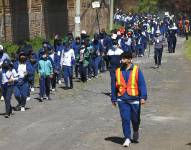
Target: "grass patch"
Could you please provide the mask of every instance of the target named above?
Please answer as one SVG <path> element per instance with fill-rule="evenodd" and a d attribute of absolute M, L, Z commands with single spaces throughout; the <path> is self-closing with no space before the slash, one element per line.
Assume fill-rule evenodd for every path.
<path fill-rule="evenodd" d="M 191 60 L 191 37 L 189 37 L 189 41 L 188 39 L 185 43 L 185 54 L 186 58 L 189 58 L 187 59 Z"/>

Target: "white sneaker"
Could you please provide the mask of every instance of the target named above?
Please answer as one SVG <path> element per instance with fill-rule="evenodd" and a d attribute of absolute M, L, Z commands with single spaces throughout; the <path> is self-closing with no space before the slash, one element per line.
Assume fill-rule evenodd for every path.
<path fill-rule="evenodd" d="M 52 92 L 55 92 L 55 89 L 52 89 Z"/>
<path fill-rule="evenodd" d="M 30 101 L 31 99 L 31 97 L 27 97 L 26 101 Z"/>
<path fill-rule="evenodd" d="M 130 139 L 126 139 L 123 145 L 125 147 L 129 147 L 131 142 Z"/>
<path fill-rule="evenodd" d="M 3 101 L 4 101 L 4 97 L 2 95 L 0 100 Z"/>
<path fill-rule="evenodd" d="M 21 107 L 21 110 L 19 111 L 25 112 L 25 107 Z"/>
<path fill-rule="evenodd" d="M 61 80 L 59 80 L 58 83 L 59 85 L 62 84 Z"/>
<path fill-rule="evenodd" d="M 31 88 L 31 92 L 34 92 L 34 88 Z"/>

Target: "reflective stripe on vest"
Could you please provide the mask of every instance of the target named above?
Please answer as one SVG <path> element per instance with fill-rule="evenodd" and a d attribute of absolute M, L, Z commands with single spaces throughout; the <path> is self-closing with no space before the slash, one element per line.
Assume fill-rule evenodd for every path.
<path fill-rule="evenodd" d="M 125 94 L 125 92 L 127 92 L 129 96 L 137 96 L 139 95 L 138 86 L 138 66 L 135 65 L 133 68 L 133 69 L 130 73 L 128 81 L 128 82 L 127 84 L 123 76 L 121 69 L 119 67 L 116 71 L 116 87 L 118 90 L 118 96 L 121 96 Z"/>

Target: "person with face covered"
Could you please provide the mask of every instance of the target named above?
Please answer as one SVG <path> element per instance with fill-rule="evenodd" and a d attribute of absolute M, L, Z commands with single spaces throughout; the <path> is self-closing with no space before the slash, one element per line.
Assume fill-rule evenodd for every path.
<path fill-rule="evenodd" d="M 91 79 L 92 76 L 91 75 L 92 73 L 91 72 L 93 71 L 93 77 L 98 78 L 98 73 L 100 61 L 101 60 L 100 51 L 101 46 L 99 40 L 97 36 L 96 38 L 94 37 L 95 38 L 92 43 L 91 45 L 92 47 L 90 55 L 91 59 L 91 62 L 89 70 L 89 78 Z"/>
<path fill-rule="evenodd" d="M 3 117 L 8 118 L 9 118 L 12 113 L 11 98 L 14 91 L 14 87 L 15 83 L 18 79 L 18 76 L 16 71 L 13 67 L 13 66 L 12 62 L 8 59 L 5 59 L 2 65 L 2 93 L 5 100 L 5 111 L 6 109 L 5 116 Z"/>
<path fill-rule="evenodd" d="M 77 56 L 78 52 L 79 54 L 81 43 L 81 38 L 80 37 L 76 37 L 75 40 L 74 42 L 73 40 L 72 47 L 72 48 L 74 51 L 75 56 Z M 79 70 L 79 64 L 77 63 L 75 63 L 75 68 L 74 66 L 75 70 L 75 77 L 78 78 Z"/>
<path fill-rule="evenodd" d="M 3 61 L 7 59 L 10 60 L 9 56 L 6 52 L 5 54 L 5 50 L 3 46 L 4 45 L 0 45 L 0 83 L 2 80 L 2 67 Z M 0 99 L 2 102 L 4 99 L 4 98 L 2 95 Z M 1 86 L 1 82 L 0 84 Z"/>
<path fill-rule="evenodd" d="M 68 89 L 72 89 L 73 87 L 73 67 L 75 63 L 75 57 L 74 50 L 72 48 L 70 43 L 69 42 L 65 44 L 65 48 L 62 55 L 61 60 L 61 64 L 63 71 L 64 80 L 65 84 L 65 88 L 66 90 Z M 68 82 L 70 82 L 70 86 L 69 87 Z"/>
<path fill-rule="evenodd" d="M 87 80 L 87 78 L 88 74 L 87 76 L 88 70 L 88 68 L 90 60 L 90 48 L 87 41 L 83 41 L 81 46 L 80 49 L 80 50 L 76 57 L 76 61 L 79 65 L 79 69 L 81 80 L 82 82 L 86 82 Z"/>
<path fill-rule="evenodd" d="M 114 100 L 115 98 L 115 94 L 116 92 L 115 87 L 115 83 L 116 79 L 115 76 L 115 72 L 116 68 L 120 66 L 120 56 L 123 52 L 122 48 L 121 50 L 118 43 L 116 39 L 114 40 L 113 41 L 113 46 L 110 47 L 107 54 L 110 65 L 109 72 L 110 70 L 111 86 L 111 100 Z"/>
<path fill-rule="evenodd" d="M 160 32 L 160 30 L 158 30 L 157 29 L 156 34 L 154 38 L 154 56 L 155 64 L 155 68 L 159 68 L 161 66 L 161 62 L 163 50 L 163 37 Z"/>
<path fill-rule="evenodd" d="M 38 63 L 38 70 L 40 81 L 39 80 L 40 84 L 40 100 L 38 101 L 42 102 L 44 98 L 45 99 L 51 100 L 50 95 L 50 85 L 51 79 L 53 75 L 53 67 L 51 62 L 48 58 L 48 49 L 44 49 L 46 50 L 42 52 L 42 55 Z"/>
<path fill-rule="evenodd" d="M 140 142 L 139 141 L 139 133 L 140 117 L 140 113 L 141 105 L 145 104 L 147 97 L 147 90 L 146 85 L 143 74 L 139 67 L 136 65 L 132 63 L 132 53 L 128 52 L 125 52 L 121 54 L 121 67 L 116 68 L 116 92 L 115 97 L 112 101 L 112 103 L 114 107 L 118 104 L 118 105 L 120 112 L 122 122 L 123 132 L 125 137 L 125 141 L 123 145 L 125 147 L 129 147 L 131 142 L 131 125 L 130 125 L 132 122 L 133 133 L 133 137 L 132 141 L 136 143 Z"/>
<path fill-rule="evenodd" d="M 18 105 L 16 106 L 16 110 L 19 111 L 25 111 L 26 101 L 30 88 L 29 84 L 29 80 L 31 77 L 33 73 L 32 65 L 31 64 L 29 60 L 27 60 L 26 55 L 24 52 L 25 51 L 20 51 L 18 61 L 17 60 L 14 64 L 14 68 L 17 72 L 18 76 L 18 79 L 15 86 L 15 90 L 14 94 L 17 101 L 18 101 Z"/>

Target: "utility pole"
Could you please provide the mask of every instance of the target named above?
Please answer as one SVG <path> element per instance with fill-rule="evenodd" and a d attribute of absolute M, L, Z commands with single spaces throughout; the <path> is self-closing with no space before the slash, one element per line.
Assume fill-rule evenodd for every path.
<path fill-rule="evenodd" d="M 113 18 L 114 12 L 113 14 L 114 10 L 114 0 L 110 0 L 110 28 L 108 29 L 112 30 L 113 28 Z"/>
<path fill-rule="evenodd" d="M 76 0 L 76 8 L 75 21 L 75 37 L 80 36 L 80 30 L 81 32 L 80 25 L 80 19 L 81 21 L 80 16 L 80 0 Z"/>

